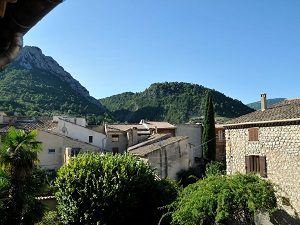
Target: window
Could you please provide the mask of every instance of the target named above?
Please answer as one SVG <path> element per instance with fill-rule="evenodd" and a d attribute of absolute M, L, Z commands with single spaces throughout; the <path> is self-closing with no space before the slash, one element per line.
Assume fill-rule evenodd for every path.
<path fill-rule="evenodd" d="M 254 128 L 250 128 L 248 129 L 249 137 L 249 141 L 258 141 L 258 134 L 259 128 L 257 127 L 252 127 Z"/>
<path fill-rule="evenodd" d="M 119 140 L 119 135 L 113 134 L 112 137 L 112 142 L 118 142 Z"/>
<path fill-rule="evenodd" d="M 55 149 L 48 149 L 48 154 L 55 154 Z"/>
<path fill-rule="evenodd" d="M 72 148 L 71 151 L 71 157 L 76 156 L 79 154 L 81 149 L 79 148 Z"/>
<path fill-rule="evenodd" d="M 112 151 L 114 155 L 118 153 L 119 153 L 119 149 L 117 147 L 113 147 L 115 148 L 112 148 Z"/>
<path fill-rule="evenodd" d="M 93 143 L 93 136 L 89 136 L 89 143 Z"/>
<path fill-rule="evenodd" d="M 265 177 L 267 176 L 266 163 L 266 156 L 250 155 L 246 156 L 245 155 L 246 173 L 252 172 L 254 172 L 261 173 L 259 174 L 263 177 Z"/>

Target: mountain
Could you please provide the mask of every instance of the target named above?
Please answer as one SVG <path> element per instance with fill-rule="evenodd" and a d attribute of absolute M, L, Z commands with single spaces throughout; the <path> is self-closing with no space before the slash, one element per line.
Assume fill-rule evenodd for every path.
<path fill-rule="evenodd" d="M 126 121 L 132 123 L 138 122 L 142 119 L 146 119 L 154 121 L 167 121 L 173 123 L 184 123 L 196 118 L 201 121 L 204 107 L 204 97 L 207 92 L 210 91 L 212 95 L 215 109 L 216 117 L 221 117 L 227 119 L 234 118 L 255 111 L 240 101 L 226 96 L 218 91 L 206 88 L 200 85 L 181 82 L 166 82 L 164 83 L 155 83 L 153 84 L 143 92 L 136 93 L 128 92 L 104 98 L 99 100 L 103 106 L 112 112 L 114 117 L 119 121 L 124 122 Z"/>
<path fill-rule="evenodd" d="M 267 99 L 267 106 L 272 106 L 270 105 L 276 104 L 285 100 L 287 98 L 275 98 L 271 99 Z M 261 103 L 262 102 L 258 101 L 256 102 L 255 102 L 247 104 L 248 107 L 249 105 L 249 107 L 254 109 L 257 110 L 261 109 Z"/>
<path fill-rule="evenodd" d="M 82 115 L 90 114 L 103 115 L 106 111 L 99 101 L 90 96 L 86 88 L 84 87 L 67 72 L 50 56 L 45 56 L 39 48 L 33 47 L 25 46 L 19 57 L 5 70 L 0 73 L 0 111 L 4 111 L 10 113 L 16 112 L 23 115 L 50 116 L 54 114 Z"/>

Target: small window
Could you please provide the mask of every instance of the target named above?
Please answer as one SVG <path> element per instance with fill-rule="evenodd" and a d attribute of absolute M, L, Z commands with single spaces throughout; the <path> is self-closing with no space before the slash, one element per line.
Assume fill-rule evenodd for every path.
<path fill-rule="evenodd" d="M 48 154 L 55 154 L 55 149 L 48 149 Z"/>
<path fill-rule="evenodd" d="M 113 134 L 112 137 L 112 142 L 119 142 L 119 135 Z"/>
<path fill-rule="evenodd" d="M 246 171 L 246 173 L 252 172 L 256 172 L 261 174 L 260 175 L 263 177 L 265 177 L 267 176 L 266 163 L 266 156 L 250 155 L 245 157 Z"/>
<path fill-rule="evenodd" d="M 259 128 L 257 127 L 252 127 L 254 128 L 250 128 L 248 129 L 249 137 L 249 141 L 256 141 L 260 140 L 258 138 L 258 134 Z"/>
<path fill-rule="evenodd" d="M 93 136 L 89 136 L 89 143 L 93 143 Z"/>

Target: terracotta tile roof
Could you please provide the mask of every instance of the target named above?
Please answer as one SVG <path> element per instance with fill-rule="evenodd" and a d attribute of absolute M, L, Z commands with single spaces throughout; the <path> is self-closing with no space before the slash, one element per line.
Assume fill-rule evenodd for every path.
<path fill-rule="evenodd" d="M 123 131 L 121 132 L 127 131 L 133 128 L 133 127 L 137 127 L 137 129 L 143 130 L 146 128 L 143 125 L 139 124 L 107 124 L 106 127 L 107 131 Z"/>
<path fill-rule="evenodd" d="M 154 143 L 159 142 L 166 139 L 171 137 L 171 134 L 154 134 L 150 136 L 145 140 L 128 148 L 128 151 L 131 151 L 135 149 L 140 148 L 144 146 L 149 145 Z"/>
<path fill-rule="evenodd" d="M 147 154 L 152 153 L 150 152 L 156 151 L 166 146 L 179 141 L 181 140 L 188 139 L 188 137 L 178 136 L 176 137 L 171 137 L 167 139 L 160 141 L 157 142 L 149 145 L 144 146 L 140 148 L 138 148 L 129 152 L 133 154 L 133 155 L 137 155 L 143 157 L 147 156 Z"/>
<path fill-rule="evenodd" d="M 13 125 L 16 129 L 20 129 L 26 131 L 24 132 L 29 132 L 36 129 L 46 130 L 50 130 L 54 129 L 57 125 L 58 124 L 54 122 L 50 119 L 36 119 L 30 122 L 18 121 L 14 121 Z M 8 124 L 0 124 L 0 133 L 7 133 L 9 129 L 11 126 Z"/>
<path fill-rule="evenodd" d="M 143 119 L 140 123 L 140 124 L 144 124 L 144 126 L 150 129 L 156 129 L 154 128 L 161 129 L 175 129 L 177 128 L 173 125 L 167 122 L 161 122 L 147 121 L 143 121 Z"/>
<path fill-rule="evenodd" d="M 259 123 L 285 122 L 294 121 L 300 120 L 300 98 L 296 99 L 289 99 L 285 100 L 282 102 L 270 106 L 265 110 L 263 111 L 259 110 L 234 119 L 226 123 L 225 126 L 244 124 Z"/>

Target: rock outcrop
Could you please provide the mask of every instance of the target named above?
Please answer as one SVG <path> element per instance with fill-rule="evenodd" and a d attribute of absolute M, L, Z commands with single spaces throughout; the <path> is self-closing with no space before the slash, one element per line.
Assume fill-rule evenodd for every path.
<path fill-rule="evenodd" d="M 101 103 L 93 97 L 89 95 L 89 91 L 84 87 L 75 79 L 71 76 L 71 74 L 64 70 L 64 68 L 57 63 L 53 58 L 49 56 L 45 56 L 40 48 L 36 47 L 29 46 L 25 46 L 22 51 L 22 52 L 19 57 L 15 60 L 14 64 L 24 68 L 29 70 L 37 68 L 40 69 L 45 70 L 60 78 L 63 81 L 69 84 L 70 87 L 78 93 L 83 96 L 89 101 L 97 105 L 102 107 Z"/>

